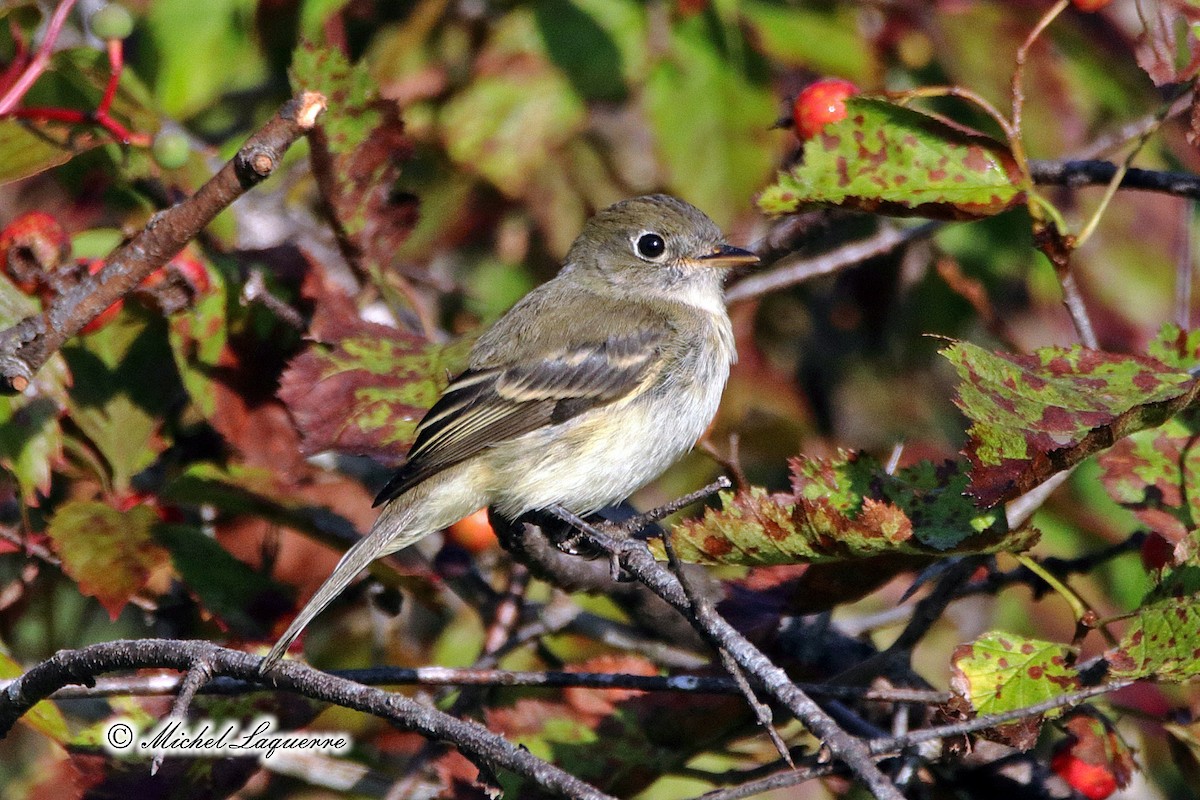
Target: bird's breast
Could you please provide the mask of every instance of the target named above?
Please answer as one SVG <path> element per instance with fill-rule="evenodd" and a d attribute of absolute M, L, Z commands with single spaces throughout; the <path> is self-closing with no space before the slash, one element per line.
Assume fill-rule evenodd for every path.
<path fill-rule="evenodd" d="M 489 458 L 495 477 L 495 505 L 506 517 L 559 504 L 581 515 L 620 501 L 662 473 L 696 444 L 716 413 L 733 357 L 732 336 L 714 328 L 707 328 L 699 339 L 668 354 L 668 362 L 651 384 L 635 396 L 596 408 L 564 423 L 529 433 L 496 447 Z"/>

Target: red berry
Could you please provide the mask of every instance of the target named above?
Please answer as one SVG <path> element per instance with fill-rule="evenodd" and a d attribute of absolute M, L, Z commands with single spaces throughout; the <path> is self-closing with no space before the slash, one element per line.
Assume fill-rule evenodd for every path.
<path fill-rule="evenodd" d="M 845 99 L 859 93 L 859 88 L 853 83 L 843 79 L 825 78 L 808 85 L 798 94 L 793 103 L 793 120 L 797 135 L 802 139 L 806 140 L 815 136 L 827 125 L 845 118 L 846 114 Z"/>
<path fill-rule="evenodd" d="M 1103 800 L 1115 792 L 1118 787 L 1118 782 L 1109 763 L 1094 764 L 1084 760 L 1075 754 L 1072 740 L 1068 739 L 1062 743 L 1052 757 L 1051 768 L 1073 788 L 1089 800 Z"/>
<path fill-rule="evenodd" d="M 1094 12 L 1108 5 L 1111 0 L 1071 0 L 1076 8 L 1085 12 Z"/>
<path fill-rule="evenodd" d="M 208 292 L 211 286 L 211 282 L 207 269 L 203 263 L 189 252 L 185 251 L 176 255 L 166 266 L 166 270 L 173 271 L 183 278 L 193 291 L 194 295 L 198 297 Z"/>
<path fill-rule="evenodd" d="M 52 216 L 44 212 L 30 212 L 13 219 L 0 233 L 0 256 L 3 260 L 3 269 L 23 292 L 31 295 L 37 291 L 45 275 L 57 269 L 69 256 L 71 246 L 68 235 L 60 223 Z"/>

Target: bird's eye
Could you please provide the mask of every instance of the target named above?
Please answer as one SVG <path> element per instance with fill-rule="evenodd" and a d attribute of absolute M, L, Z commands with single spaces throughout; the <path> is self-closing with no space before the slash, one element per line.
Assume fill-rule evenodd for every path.
<path fill-rule="evenodd" d="M 652 260 L 661 257 L 665 251 L 665 243 L 662 237 L 655 233 L 644 233 L 636 240 L 636 250 L 638 255 L 643 258 Z"/>

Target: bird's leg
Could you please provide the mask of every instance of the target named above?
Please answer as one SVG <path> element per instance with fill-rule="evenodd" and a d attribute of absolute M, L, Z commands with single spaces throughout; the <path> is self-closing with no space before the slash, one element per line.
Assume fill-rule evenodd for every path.
<path fill-rule="evenodd" d="M 545 509 L 546 513 L 569 525 L 578 531 L 600 542 L 609 537 L 593 525 L 564 507 L 556 505 Z M 618 553 L 609 551 L 610 573 L 614 581 L 621 581 L 621 572 Z M 563 545 L 572 546 L 573 542 L 567 541 L 558 546 L 563 550 Z"/>

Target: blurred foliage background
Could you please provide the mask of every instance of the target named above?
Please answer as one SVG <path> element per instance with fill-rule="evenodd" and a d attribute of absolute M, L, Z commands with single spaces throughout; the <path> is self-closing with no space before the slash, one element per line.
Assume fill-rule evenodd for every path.
<path fill-rule="evenodd" d="M 330 572 L 340 539 L 371 524 L 371 495 L 404 452 L 407 420 L 385 419 L 359 442 L 374 460 L 318 447 L 343 435 L 297 419 L 340 420 L 336 397 L 302 399 L 295 372 L 286 405 L 276 394 L 308 336 L 330 344 L 379 340 L 378 323 L 397 330 L 375 373 L 413 375 L 393 381 L 416 414 L 458 362 L 454 343 L 480 329 L 553 272 L 589 214 L 624 197 L 663 190 L 708 212 L 738 244 L 754 244 L 777 228 L 756 210 L 755 197 L 800 149 L 787 123 L 792 96 L 819 75 L 847 77 L 868 91 L 957 83 L 1006 108 L 1015 51 L 1049 2 L 765 0 L 416 0 L 130 0 L 132 26 L 113 112 L 130 131 L 186 145 L 172 157 L 115 142 L 104 132 L 0 118 L 0 222 L 46 211 L 69 233 L 73 258 L 98 258 L 198 185 L 295 91 L 318 85 L 330 98 L 329 137 L 389 129 L 393 147 L 370 162 L 388 182 L 377 204 L 340 216 L 347 235 L 386 242 L 349 258 L 330 225 L 304 141 L 291 150 L 283 171 L 222 214 L 189 249 L 211 285 L 173 316 L 131 301 L 106 328 L 74 340 L 39 377 L 37 397 L 5 401 L 0 416 L 4 540 L 0 542 L 0 641 L 7 675 L 60 649 L 122 637 L 203 637 L 249 646 L 269 641 L 288 611 Z M 786 488 L 789 456 L 861 449 L 884 459 L 900 443 L 903 462 L 957 457 L 966 424 L 953 404 L 955 373 L 936 353 L 946 336 L 1019 351 L 1076 341 L 1052 267 L 1032 246 L 1028 214 L 1021 209 L 979 222 L 947 224 L 931 240 L 732 307 L 741 355 L 707 444 L 719 459 L 698 450 L 633 500 L 644 509 L 702 485 L 733 459 L 753 485 Z M 624 797 L 683 798 L 711 785 L 700 772 L 747 767 L 773 757 L 734 700 L 697 703 L 706 716 L 666 732 L 643 706 L 615 701 L 587 717 L 564 695 L 507 692 L 488 696 L 487 723 Z M 379 572 L 311 625 L 305 655 L 324 669 L 376 663 L 470 665 L 479 655 L 487 619 L 453 590 L 470 548 L 480 577 L 501 588 L 509 566 L 501 550 L 448 538 L 429 542 Z M 1141 66 L 1143 16 L 1158 4 L 1118 0 L 1096 15 L 1068 9 L 1029 52 L 1024 137 L 1033 158 L 1112 155 L 1122 127 L 1158 110 L 1163 97 Z M 1140 353 L 1165 321 L 1190 325 L 1193 309 L 1177 310 L 1176 265 L 1193 256 L 1191 203 L 1165 194 L 1120 193 L 1073 264 L 1104 349 Z M 150 778 L 95 756 L 95 726 L 114 711 L 146 718 L 166 712 L 164 699 L 61 702 L 40 731 L 22 726 L 0 744 L 0 780 L 10 797 L 66 796 L 64 786 L 149 786 Z M 991 627 L 1052 641 L 1070 641 L 1075 624 L 1059 598 L 1017 590 L 957 602 L 923 642 L 915 666 L 934 687 L 947 686 L 952 649 Z M 1038 512 L 1039 556 L 1072 557 L 1124 541 L 1144 525 L 1110 499 L 1087 464 Z M 83 23 L 102 3 L 80 0 L 26 106 L 94 109 L 109 75 L 103 44 Z M 352 731 L 355 761 L 382 775 L 401 773 L 419 751 L 432 794 L 469 796 L 469 767 L 374 720 L 330 709 L 317 726 Z M 1164 715 L 1196 706 L 1194 690 L 1140 686 L 1114 701 L 1134 711 L 1121 728 L 1147 769 L 1135 796 L 1187 797 L 1186 779 L 1162 748 Z M 655 669 L 653 657 L 623 654 L 574 628 L 505 656 L 508 668 L 613 663 L 616 670 Z M 1074 583 L 1103 616 L 1133 609 L 1153 582 L 1133 548 Z M 191 777 L 193 796 L 322 796 L 336 791 L 316 780 L 254 765 L 230 776 Z M 904 620 L 889 613 L 913 578 L 908 572 L 862 600 L 832 609 L 832 624 L 884 647 Z M 797 253 L 819 253 L 877 230 L 874 216 L 823 208 L 790 218 Z M 48 6 L 12 0 L 0 12 L 0 61 L 13 61 L 43 28 Z M 1138 166 L 1196 171 L 1200 164 L 1182 123 L 1169 121 L 1142 152 Z M 1048 192 L 1076 225 L 1096 207 L 1101 189 Z M 7 326 L 37 306 L 6 281 L 0 319 Z M 618 602 L 579 595 L 573 600 L 599 619 L 629 623 Z M 304 331 L 244 289 L 253 279 L 312 328 Z M 991 122 L 960 102 L 940 101 L 936 110 L 994 134 Z M 768 569 L 718 573 L 741 588 L 774 585 Z M 272 704 L 248 699 L 208 701 L 207 713 L 243 713 Z M 403 130 L 366 116 L 376 98 L 398 107 Z M 597 762 L 597 739 L 606 752 L 638 753 L 614 775 Z M 778 794 L 818 798 L 846 790 L 835 781 Z M 281 716 L 301 725 L 318 711 L 294 700 Z M 982 318 L 963 287 L 981 291 L 995 318 Z M 378 610 L 399 591 L 406 597 L 398 618 Z M 528 596 L 547 603 L 556 593 L 536 580 Z M 851 565 L 836 581 L 864 581 Z"/>

